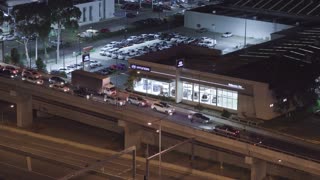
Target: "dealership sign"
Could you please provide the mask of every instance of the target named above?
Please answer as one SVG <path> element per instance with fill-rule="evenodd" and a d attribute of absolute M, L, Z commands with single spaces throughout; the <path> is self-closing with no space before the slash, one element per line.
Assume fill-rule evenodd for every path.
<path fill-rule="evenodd" d="M 181 68 L 184 67 L 184 59 L 178 59 L 176 62 L 176 66 L 177 68 Z"/>
<path fill-rule="evenodd" d="M 82 60 L 83 62 L 87 62 L 90 61 L 90 54 L 83 54 L 82 56 Z"/>
<path fill-rule="evenodd" d="M 131 63 L 130 68 L 136 70 L 146 71 L 150 72 L 151 70 L 151 68 L 146 66 L 136 65 L 137 64 L 132 64 Z"/>

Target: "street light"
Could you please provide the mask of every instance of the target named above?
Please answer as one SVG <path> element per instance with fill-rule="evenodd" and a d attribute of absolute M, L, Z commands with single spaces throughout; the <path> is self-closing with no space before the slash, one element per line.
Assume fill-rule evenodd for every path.
<path fill-rule="evenodd" d="M 162 120 L 170 115 L 165 115 L 167 116 L 164 116 L 161 118 L 157 120 L 151 121 L 153 122 L 148 122 L 147 124 L 148 126 L 152 126 L 152 124 L 159 121 L 159 129 L 156 130 L 157 133 L 159 133 L 159 172 L 158 170 L 159 175 L 159 179 L 161 179 L 161 169 L 162 155 L 161 151 L 162 143 Z"/>

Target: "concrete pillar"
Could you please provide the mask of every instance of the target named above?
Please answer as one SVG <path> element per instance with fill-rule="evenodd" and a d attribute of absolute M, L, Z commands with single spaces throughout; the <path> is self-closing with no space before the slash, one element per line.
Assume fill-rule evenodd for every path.
<path fill-rule="evenodd" d="M 175 97 L 176 103 L 180 103 L 182 101 L 183 95 L 183 84 L 181 80 L 180 79 L 180 69 L 177 69 L 176 72 L 176 81 L 175 90 L 176 94 L 175 92 Z"/>
<path fill-rule="evenodd" d="M 245 160 L 246 163 L 251 165 L 251 180 L 263 180 L 266 176 L 267 163 L 264 161 L 256 158 L 250 157 L 246 157 Z"/>
<path fill-rule="evenodd" d="M 137 149 L 140 149 L 141 145 L 141 140 L 142 130 L 141 126 L 127 122 L 120 120 L 118 121 L 118 125 L 124 128 L 124 148 L 128 148 L 135 145 Z"/>
<path fill-rule="evenodd" d="M 22 128 L 29 127 L 32 125 L 33 119 L 32 102 L 32 97 L 30 96 L 26 97 L 24 97 L 16 103 L 17 119 L 17 126 Z"/>

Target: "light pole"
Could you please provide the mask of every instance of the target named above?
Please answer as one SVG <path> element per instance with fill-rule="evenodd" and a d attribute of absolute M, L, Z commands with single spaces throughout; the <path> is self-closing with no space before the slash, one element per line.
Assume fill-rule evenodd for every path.
<path fill-rule="evenodd" d="M 246 43 L 247 29 L 247 19 L 245 15 L 245 26 L 244 31 L 245 29 L 244 38 L 244 49 L 246 47 Z"/>
<path fill-rule="evenodd" d="M 159 167 L 158 171 L 159 175 L 159 179 L 161 179 L 161 169 L 162 155 L 161 151 L 162 147 L 162 120 L 170 115 L 169 113 L 168 115 L 164 116 L 157 120 L 150 122 L 147 123 L 148 126 L 152 126 L 152 124 L 159 121 L 159 129 L 155 132 L 159 133 Z"/>

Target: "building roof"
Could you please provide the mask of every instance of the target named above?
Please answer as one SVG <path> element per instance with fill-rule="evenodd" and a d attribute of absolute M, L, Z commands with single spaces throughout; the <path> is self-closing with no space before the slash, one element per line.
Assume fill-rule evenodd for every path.
<path fill-rule="evenodd" d="M 220 15 L 225 16 L 235 17 L 242 18 L 251 19 L 268 22 L 275 22 L 288 25 L 294 25 L 298 23 L 304 22 L 308 20 L 315 20 L 316 17 L 310 16 L 301 16 L 293 14 L 289 14 L 284 12 L 274 11 L 272 11 L 268 9 L 256 9 L 243 7 L 239 8 L 238 6 L 233 5 L 229 5 L 225 3 L 221 3 L 223 4 L 213 5 L 209 5 L 196 8 L 190 10 L 190 11 L 203 13 Z"/>
<path fill-rule="evenodd" d="M 210 49 L 206 48 L 189 45 L 182 45 L 161 51 L 147 54 L 142 56 L 136 57 L 134 59 L 166 65 L 175 66 L 176 60 L 182 58 L 184 59 L 184 68 L 204 72 L 212 73 L 260 82 L 268 83 L 272 86 L 278 86 L 287 81 L 302 81 L 306 80 L 305 78 L 312 76 L 312 80 L 319 76 L 320 52 L 320 27 L 302 28 L 298 27 L 288 32 L 284 38 L 281 38 L 258 45 L 252 46 L 245 49 L 221 56 L 219 50 Z"/>

